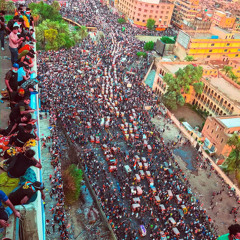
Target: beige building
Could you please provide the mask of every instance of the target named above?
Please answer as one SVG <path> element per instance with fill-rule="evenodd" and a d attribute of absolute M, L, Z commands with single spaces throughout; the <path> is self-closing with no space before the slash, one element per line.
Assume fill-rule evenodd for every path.
<path fill-rule="evenodd" d="M 204 149 L 208 149 L 213 152 L 214 152 L 219 156 L 221 155 L 225 157 L 228 157 L 232 149 L 227 143 L 228 139 L 231 137 L 234 132 L 240 132 L 240 115 L 235 115 L 237 116 L 228 116 L 208 117 L 206 121 L 202 131 L 202 135 L 204 143 Z"/>
<path fill-rule="evenodd" d="M 196 94 L 192 86 L 188 94 L 183 94 L 186 102 L 196 106 L 203 111 L 207 112 L 211 116 L 218 116 L 240 114 L 240 87 L 238 88 L 228 81 L 218 70 L 219 69 L 209 65 L 201 65 L 203 68 L 203 74 L 202 81 L 204 84 L 204 88 L 201 94 Z M 163 79 L 163 77 L 166 73 L 170 73 L 174 75 L 178 70 L 178 69 L 182 68 L 191 63 L 183 62 L 157 62 L 156 65 L 156 72 L 152 89 L 157 95 L 162 96 L 166 92 L 168 87 L 166 83 Z"/>
<path fill-rule="evenodd" d="M 159 28 L 167 28 L 170 24 L 172 16 L 174 5 L 168 1 L 160 0 L 118 0 L 117 7 L 119 12 L 123 13 L 128 20 L 132 23 L 138 26 L 142 26 L 145 27 L 149 18 L 153 19 L 156 21 L 155 25 Z"/>
<path fill-rule="evenodd" d="M 193 20 L 196 16 L 198 12 L 197 10 L 199 6 L 199 0 L 176 0 L 174 3 L 175 6 L 172 18 L 172 23 L 178 27 L 182 29 L 184 25 L 188 25 L 189 22 Z"/>

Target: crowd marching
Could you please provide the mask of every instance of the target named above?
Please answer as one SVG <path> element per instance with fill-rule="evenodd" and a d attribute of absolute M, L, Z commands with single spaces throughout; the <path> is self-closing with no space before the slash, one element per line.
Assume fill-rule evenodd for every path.
<path fill-rule="evenodd" d="M 172 155 L 171 146 L 165 145 L 161 135 L 151 123 L 151 116 L 161 114 L 163 110 L 153 97 L 152 92 L 142 84 L 142 80 L 147 70 L 146 60 L 141 68 L 134 66 L 136 52 L 141 50 L 144 45 L 133 36 L 144 31 L 128 25 L 123 33 L 122 27 L 116 24 L 118 16 L 113 15 L 96 1 L 90 0 L 72 4 L 82 10 L 73 14 L 69 8 L 62 9 L 62 15 L 69 18 L 75 16 L 80 24 L 89 24 L 96 27 L 104 32 L 105 37 L 96 42 L 88 36 L 80 45 L 68 50 L 40 52 L 38 58 L 38 68 L 40 80 L 43 87 L 41 93 L 42 109 L 48 111 L 53 122 L 59 119 L 73 143 L 81 146 L 81 158 L 86 172 L 107 216 L 108 220 L 119 239 L 137 239 L 141 236 L 146 239 L 216 239 L 211 219 L 200 206 L 199 202 L 193 200 L 191 189 L 187 180 Z M 145 111 L 149 106 L 153 106 L 150 111 Z"/>
<path fill-rule="evenodd" d="M 183 239 L 216 240 L 216 233 L 212 221 L 193 194 L 189 182 L 173 156 L 171 144 L 165 144 L 162 135 L 151 122 L 152 117 L 159 115 L 166 121 L 170 121 L 165 114 L 165 108 L 155 98 L 151 90 L 142 83 L 143 77 L 147 72 L 148 64 L 145 58 L 142 65 L 137 64 L 136 52 L 142 50 L 143 44 L 133 36 L 146 32 L 127 23 L 125 30 L 116 22 L 119 16 L 113 14 L 97 0 L 84 0 L 77 2 L 70 2 L 70 7 L 61 9 L 62 16 L 75 19 L 81 25 L 91 25 L 102 31 L 105 36 L 97 41 L 89 36 L 78 45 L 68 50 L 50 51 L 39 51 L 37 59 L 38 71 L 38 79 L 32 70 L 35 53 L 33 48 L 34 36 L 34 25 L 28 8 L 19 8 L 12 22 L 6 29 L 11 31 L 9 38 L 9 45 L 11 53 L 12 68 L 6 75 L 5 80 L 11 108 L 8 129 L 1 129 L 1 147 L 4 151 L 2 156 L 7 159 L 2 167 L 6 170 L 0 176 L 16 180 L 16 187 L 13 193 L 0 191 L 1 200 L 9 204 L 17 217 L 21 217 L 11 204 L 26 204 L 39 189 L 44 200 L 43 183 L 37 181 L 30 166 L 41 168 L 41 163 L 34 158 L 35 152 L 30 148 L 38 138 L 34 121 L 31 115 L 34 111 L 29 106 L 30 101 L 29 96 L 36 92 L 35 85 L 39 82 L 41 86 L 41 110 L 49 113 L 51 130 L 51 163 L 54 169 L 54 175 L 49 176 L 52 186 L 50 196 L 57 198 L 57 205 L 51 209 L 54 221 L 51 225 L 53 232 L 57 223 L 61 239 L 70 239 L 64 208 L 64 197 L 61 174 L 61 158 L 64 139 L 55 124 L 59 121 L 74 145 L 78 146 L 81 162 L 108 220 L 118 239 Z M 7 227 L 7 210 L 3 208 L 0 214 L 0 225 Z M 208 161 L 199 156 L 199 167 L 205 168 L 211 167 Z M 174 31 L 168 30 L 162 34 L 173 35 Z M 231 211 L 236 215 L 237 208 Z M 12 152 L 19 152 L 14 157 Z M 51 234 L 48 227 L 46 233 Z M 222 183 L 223 190 L 227 187 Z M 234 192 L 229 191 L 234 197 Z"/>

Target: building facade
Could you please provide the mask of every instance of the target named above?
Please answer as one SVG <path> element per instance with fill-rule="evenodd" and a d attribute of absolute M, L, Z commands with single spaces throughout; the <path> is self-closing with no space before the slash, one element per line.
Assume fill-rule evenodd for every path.
<path fill-rule="evenodd" d="M 224 12 L 216 10 L 213 15 L 212 18 L 213 23 L 218 26 L 225 29 L 225 28 L 230 29 L 232 29 L 234 25 L 236 18 L 237 17 L 231 16 L 233 15 L 229 12 Z"/>
<path fill-rule="evenodd" d="M 133 23 L 140 26 L 146 26 L 148 18 L 154 19 L 156 21 L 155 25 L 160 28 L 166 28 L 170 25 L 173 11 L 174 5 L 166 0 L 118 0 L 118 5 L 117 3 L 118 11 L 122 13 L 123 13 L 128 20 Z"/>
<path fill-rule="evenodd" d="M 219 156 L 222 155 L 226 158 L 230 153 L 232 149 L 227 143 L 228 139 L 231 137 L 234 132 L 240 132 L 240 115 L 235 116 L 211 117 L 208 117 L 203 128 L 202 132 L 202 136 L 204 140 L 204 143 L 211 146 L 214 146 L 215 153 Z"/>
<path fill-rule="evenodd" d="M 172 23 L 178 27 L 182 29 L 184 25 L 188 25 L 188 23 L 192 21 L 196 16 L 198 12 L 197 10 L 199 6 L 199 0 L 176 0 L 174 4 L 176 4 L 175 5 L 172 18 Z"/>
<path fill-rule="evenodd" d="M 230 60 L 228 64 L 230 66 L 233 68 L 232 71 L 238 78 L 238 81 L 240 81 L 240 60 Z"/>
<path fill-rule="evenodd" d="M 240 89 L 237 88 L 222 77 L 217 68 L 213 68 L 208 65 L 202 65 L 203 69 L 203 76 L 201 80 L 204 85 L 203 92 L 200 94 L 195 93 L 193 87 L 190 87 L 190 90 L 188 94 L 183 94 L 184 99 L 185 97 L 185 102 L 195 106 L 199 109 L 206 112 L 211 116 L 220 116 L 229 115 L 240 114 L 240 95 L 239 93 Z M 156 73 L 152 89 L 155 93 L 161 97 L 167 90 L 168 86 L 163 78 L 166 73 L 174 74 L 179 68 L 183 68 L 190 63 L 178 62 L 171 62 L 173 63 L 165 62 L 160 63 L 156 63 Z"/>
<path fill-rule="evenodd" d="M 195 60 L 203 59 L 208 60 L 209 59 L 216 60 L 214 59 L 227 61 L 230 59 L 238 59 L 240 56 L 240 35 L 238 34 L 231 33 L 216 26 L 211 28 L 210 32 L 202 33 L 188 33 L 181 31 L 179 32 L 175 47 L 174 53 L 182 60 L 188 55 L 193 56 Z"/>

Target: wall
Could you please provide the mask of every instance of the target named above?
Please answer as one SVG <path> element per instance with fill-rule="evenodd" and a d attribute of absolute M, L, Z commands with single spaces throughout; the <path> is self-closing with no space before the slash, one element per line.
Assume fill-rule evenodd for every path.
<path fill-rule="evenodd" d="M 135 0 L 137 1 L 127 0 L 119 0 L 118 7 L 118 9 L 122 12 L 127 15 L 127 17 L 134 21 L 135 24 L 142 26 L 146 26 L 147 20 L 147 19 L 151 18 L 155 20 L 156 21 L 155 25 L 166 28 L 170 25 L 170 23 L 173 11 L 174 6 L 173 4 L 160 2 L 159 4 L 144 2 L 146 1 L 141 1 Z M 158 20 L 161 19 L 161 21 Z"/>

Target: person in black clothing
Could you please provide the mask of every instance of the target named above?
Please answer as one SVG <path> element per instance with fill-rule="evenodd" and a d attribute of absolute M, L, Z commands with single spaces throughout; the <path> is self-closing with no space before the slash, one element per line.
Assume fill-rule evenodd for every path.
<path fill-rule="evenodd" d="M 41 163 L 37 161 L 34 157 L 35 153 L 31 148 L 24 153 L 19 153 L 19 154 L 8 159 L 5 163 L 11 163 L 11 161 L 15 161 L 14 162 L 9 170 L 8 168 L 8 176 L 14 178 L 18 178 L 24 175 L 28 168 L 32 166 L 36 167 L 41 169 L 42 167 Z"/>
<path fill-rule="evenodd" d="M 3 51 L 4 49 L 4 41 L 5 27 L 5 23 L 4 16 L 5 12 L 4 11 L 0 11 L 0 33 L 1 47 Z"/>
<path fill-rule="evenodd" d="M 18 117 L 27 113 L 32 113 L 36 110 L 31 109 L 29 106 L 30 100 L 29 96 L 25 96 L 23 101 L 21 101 L 14 107 L 13 108 L 9 116 L 10 120 L 10 122 L 14 122 Z"/>
<path fill-rule="evenodd" d="M 20 117 L 19 117 L 13 122 L 11 122 L 7 129 L 0 129 L 0 134 L 4 136 L 7 136 L 12 134 L 18 131 L 19 131 L 19 126 L 26 126 L 28 124 L 33 123 L 37 120 L 33 120 L 31 115 L 32 114 L 28 113 L 24 115 Z"/>
<path fill-rule="evenodd" d="M 33 129 L 33 125 L 32 124 L 28 124 L 24 127 L 19 127 L 19 130 L 16 136 L 13 136 L 10 138 L 9 145 L 15 144 L 15 146 L 19 147 L 23 147 L 26 142 L 31 139 L 36 139 L 38 141 L 39 139 L 37 133 L 37 129 L 34 130 L 34 134 L 31 133 Z"/>
<path fill-rule="evenodd" d="M 44 187 L 44 184 L 40 182 L 37 181 L 33 183 L 28 181 L 24 183 L 18 188 L 13 192 L 12 191 L 8 197 L 14 206 L 17 205 L 19 205 L 26 204 L 29 200 L 38 190 L 41 192 L 42 197 L 43 201 L 45 199 L 45 195 L 43 191 Z"/>
<path fill-rule="evenodd" d="M 9 20 L 6 28 L 8 34 L 10 34 L 12 32 L 14 23 L 18 22 L 19 16 L 14 16 L 13 19 Z"/>
<path fill-rule="evenodd" d="M 18 77 L 18 73 L 17 72 L 19 68 L 19 65 L 16 63 L 14 63 L 12 69 L 7 72 L 5 76 L 5 85 L 6 83 L 7 90 L 9 94 L 10 101 L 12 101 L 12 100 L 15 96 L 17 92 L 18 87 L 18 83 L 17 81 Z"/>

